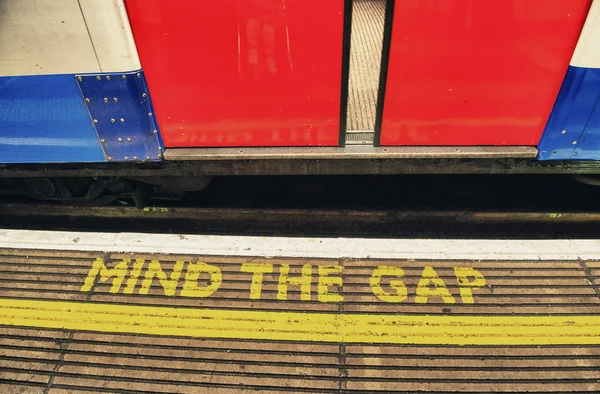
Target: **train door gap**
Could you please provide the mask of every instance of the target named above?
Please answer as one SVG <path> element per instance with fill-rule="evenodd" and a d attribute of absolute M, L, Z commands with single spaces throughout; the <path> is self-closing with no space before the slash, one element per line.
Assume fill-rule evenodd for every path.
<path fill-rule="evenodd" d="M 353 4 L 348 97 L 346 145 L 373 145 L 377 106 L 377 100 L 380 76 L 386 4 L 386 0 L 354 0 Z"/>

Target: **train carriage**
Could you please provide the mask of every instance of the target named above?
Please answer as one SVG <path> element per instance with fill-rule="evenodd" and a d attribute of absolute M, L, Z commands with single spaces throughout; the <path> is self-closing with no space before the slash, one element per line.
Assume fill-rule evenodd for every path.
<path fill-rule="evenodd" d="M 600 0 L 220 0 L 5 0 L 0 2 L 0 171 L 1 182 L 40 199 L 92 201 L 107 195 L 172 193 L 203 189 L 212 175 L 419 173 L 558 173 L 597 175 L 600 169 Z"/>

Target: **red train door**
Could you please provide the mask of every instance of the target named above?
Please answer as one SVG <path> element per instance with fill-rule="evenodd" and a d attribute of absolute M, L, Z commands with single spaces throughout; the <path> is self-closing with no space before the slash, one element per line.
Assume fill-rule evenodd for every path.
<path fill-rule="evenodd" d="M 342 81 L 342 64 L 344 25 L 344 0 L 125 0 L 143 68 L 146 74 L 166 147 L 255 146 L 336 146 L 339 140 Z"/>
<path fill-rule="evenodd" d="M 539 141 L 563 80 L 592 0 L 395 0 L 387 74 L 382 112 L 378 121 L 376 141 L 384 145 L 537 145 Z"/>

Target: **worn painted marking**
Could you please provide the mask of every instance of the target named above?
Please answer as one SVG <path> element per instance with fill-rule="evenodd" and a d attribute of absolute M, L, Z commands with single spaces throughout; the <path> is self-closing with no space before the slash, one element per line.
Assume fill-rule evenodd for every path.
<path fill-rule="evenodd" d="M 196 298 L 210 297 L 219 289 L 223 282 L 223 275 L 219 267 L 202 262 L 176 261 L 168 278 L 159 259 L 147 262 L 139 258 L 134 260 L 127 258 L 115 264 L 107 265 L 104 259 L 96 258 L 80 290 L 89 293 L 98 282 L 111 282 L 110 293 L 119 293 L 124 285 L 123 294 L 135 294 L 137 284 L 141 276 L 145 278 L 138 290 L 138 294 L 147 295 L 154 279 L 157 278 L 166 296 L 177 296 Z M 274 273 L 276 265 L 278 271 L 277 300 L 282 301 L 288 300 L 288 286 L 300 287 L 302 301 L 312 301 L 313 273 L 317 274 L 317 301 L 322 302 L 343 302 L 345 297 L 337 292 L 343 285 L 342 275 L 344 267 L 337 264 L 315 266 L 308 264 L 303 264 L 300 276 L 290 276 L 290 265 L 286 263 L 273 264 L 269 263 L 242 263 L 239 272 L 252 274 L 252 282 L 250 286 L 249 299 L 260 300 L 264 278 L 264 274 Z M 405 275 L 401 267 L 380 266 L 374 269 L 369 283 L 375 296 L 384 302 L 397 303 L 405 301 L 408 297 L 408 289 L 401 279 Z M 430 298 L 440 298 L 445 303 L 453 304 L 458 302 L 448 289 L 445 282 L 431 266 L 425 266 L 416 289 L 416 303 L 426 304 Z M 455 274 L 462 302 L 466 304 L 474 304 L 473 291 L 486 285 L 486 280 L 480 272 L 470 267 L 454 267 Z M 389 286 L 382 286 L 382 278 L 390 279 Z M 184 266 L 186 273 L 183 277 Z M 178 288 L 182 289 L 177 293 Z"/>
<path fill-rule="evenodd" d="M 333 342 L 449 345 L 571 345 L 600 344 L 600 316 L 504 316 L 500 317 L 472 316 L 415 316 L 364 314 L 338 314 L 202 309 L 67 302 L 21 300 L 0 298 L 0 324 L 6 326 L 18 326 L 118 333 L 127 333 L 206 338 Z"/>

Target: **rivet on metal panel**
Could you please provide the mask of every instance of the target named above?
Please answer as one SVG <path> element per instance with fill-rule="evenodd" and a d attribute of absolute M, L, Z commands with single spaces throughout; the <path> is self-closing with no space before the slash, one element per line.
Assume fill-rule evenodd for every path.
<path fill-rule="evenodd" d="M 101 143 L 105 143 L 105 140 L 103 139 L 100 140 Z"/>
<path fill-rule="evenodd" d="M 129 160 L 129 157 L 125 156 L 127 157 L 124 157 L 124 160 L 127 161 Z"/>
<path fill-rule="evenodd" d="M 90 103 L 92 101 L 88 98 L 85 99 L 86 103 Z"/>
<path fill-rule="evenodd" d="M 127 138 L 127 141 L 130 142 L 133 140 L 131 138 Z"/>
<path fill-rule="evenodd" d="M 111 120 L 112 123 L 115 123 L 116 121 L 113 117 Z"/>
<path fill-rule="evenodd" d="M 118 138 L 118 141 L 121 142 L 124 140 L 122 138 Z"/>
<path fill-rule="evenodd" d="M 118 98 L 115 97 L 113 100 L 115 101 L 113 102 L 118 102 Z"/>
<path fill-rule="evenodd" d="M 152 117 L 153 115 L 153 113 L 149 113 L 148 116 Z"/>
<path fill-rule="evenodd" d="M 94 118 L 93 123 L 97 124 L 99 122 L 97 121 L 99 120 L 95 119 Z"/>
<path fill-rule="evenodd" d="M 122 75 L 122 79 L 126 79 L 128 77 L 126 75 Z"/>
<path fill-rule="evenodd" d="M 143 98 L 146 98 L 147 96 L 146 92 L 145 94 L 144 92 L 142 95 Z"/>
<path fill-rule="evenodd" d="M 560 133 L 565 134 L 568 132 L 566 130 L 561 130 L 563 131 Z"/>
<path fill-rule="evenodd" d="M 124 120 L 126 119 L 122 118 L 120 120 L 122 123 L 126 121 Z"/>
<path fill-rule="evenodd" d="M 80 81 L 81 81 L 84 79 L 81 77 L 76 78 Z"/>
<path fill-rule="evenodd" d="M 108 103 L 109 99 L 108 98 L 104 98 L 104 102 L 107 103 Z"/>
<path fill-rule="evenodd" d="M 159 159 L 163 157 L 163 155 L 162 154 L 158 154 L 157 156 Z"/>
<path fill-rule="evenodd" d="M 134 161 L 137 161 L 138 159 L 137 155 L 136 157 L 135 155 L 133 158 Z"/>
<path fill-rule="evenodd" d="M 137 78 L 141 78 L 141 74 L 139 73 L 136 74 Z"/>
<path fill-rule="evenodd" d="M 97 80 L 101 80 L 101 77 L 99 76 L 96 77 Z"/>
<path fill-rule="evenodd" d="M 157 134 L 159 132 L 157 130 L 153 130 L 153 134 Z"/>
<path fill-rule="evenodd" d="M 572 144 L 575 145 L 577 144 L 577 141 L 573 141 Z"/>
<path fill-rule="evenodd" d="M 146 156 L 146 160 L 150 160 L 151 159 L 150 156 Z"/>
<path fill-rule="evenodd" d="M 160 151 L 162 151 L 163 148 L 161 147 L 156 148 Z"/>
<path fill-rule="evenodd" d="M 110 76 L 106 76 L 106 80 L 110 80 L 112 78 Z"/>
<path fill-rule="evenodd" d="M 112 157 L 107 157 L 108 162 L 109 161 L 112 161 Z"/>

